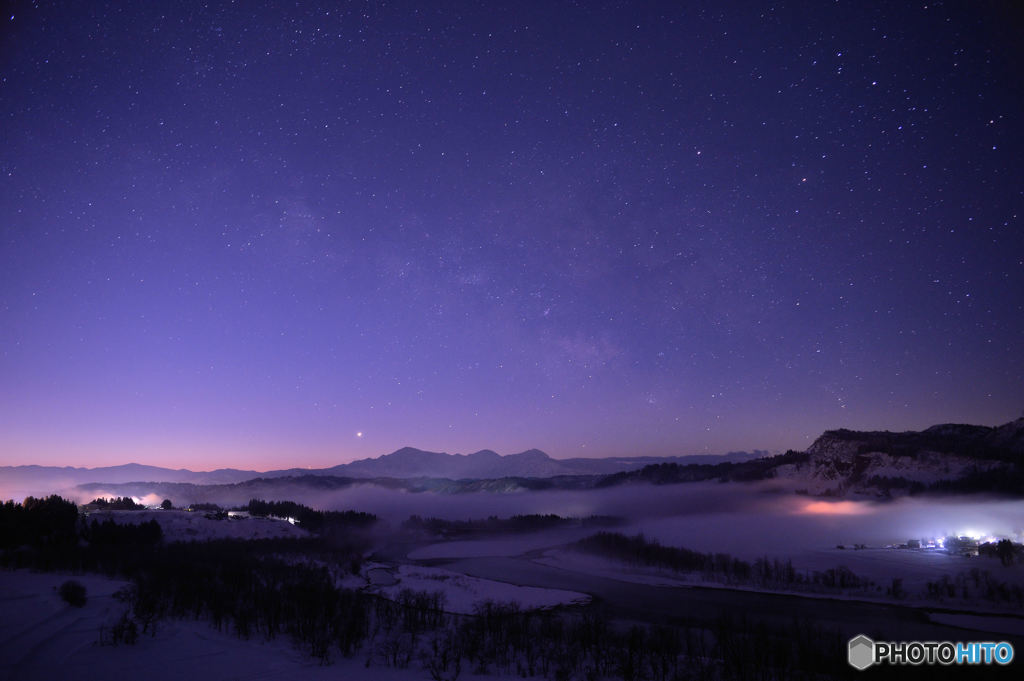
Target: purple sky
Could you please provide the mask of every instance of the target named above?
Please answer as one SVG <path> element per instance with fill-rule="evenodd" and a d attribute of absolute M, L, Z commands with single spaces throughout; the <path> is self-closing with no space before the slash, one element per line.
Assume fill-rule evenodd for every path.
<path fill-rule="evenodd" d="M 804 447 L 825 428 L 911 429 L 948 421 L 997 424 L 1019 416 L 1024 405 L 1024 246 L 1022 49 L 1010 3 L 723 2 L 621 3 L 429 3 L 105 3 L 8 3 L 0 52 L 0 463 L 101 465 L 131 461 L 190 468 L 324 466 L 412 446 L 447 451 L 543 449 L 554 456 L 659 455 Z"/>

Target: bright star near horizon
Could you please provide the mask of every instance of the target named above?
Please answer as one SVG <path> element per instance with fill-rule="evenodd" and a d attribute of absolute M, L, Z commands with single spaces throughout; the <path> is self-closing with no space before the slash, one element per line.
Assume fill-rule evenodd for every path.
<path fill-rule="evenodd" d="M 360 431 L 356 433 L 356 437 L 358 438 L 362 438 L 364 434 L 362 433 L 364 432 Z"/>

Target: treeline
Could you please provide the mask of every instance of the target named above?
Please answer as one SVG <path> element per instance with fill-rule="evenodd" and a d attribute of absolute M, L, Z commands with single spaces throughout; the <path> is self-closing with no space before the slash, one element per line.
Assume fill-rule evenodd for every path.
<path fill-rule="evenodd" d="M 321 533 L 332 531 L 368 528 L 378 521 L 374 514 L 354 511 L 319 511 L 291 501 L 265 501 L 254 498 L 243 508 L 254 516 L 270 516 L 295 519 L 302 528 L 314 533 Z"/>
<path fill-rule="evenodd" d="M 942 601 L 952 601 L 961 600 L 975 602 L 980 599 L 1001 606 L 1013 606 L 1018 610 L 1024 609 L 1024 588 L 1019 584 L 1003 581 L 993 576 L 989 571 L 973 568 L 969 571 L 963 571 L 952 577 L 945 575 L 938 579 L 926 583 L 925 595 L 929 598 Z"/>
<path fill-rule="evenodd" d="M 726 462 L 715 464 L 690 464 L 666 463 L 651 464 L 635 471 L 627 471 L 604 476 L 596 483 L 596 487 L 607 487 L 630 482 L 643 482 L 655 484 L 672 484 L 707 481 L 734 482 L 747 482 L 774 478 L 774 469 L 780 465 L 803 463 L 809 460 L 808 453 L 789 450 L 784 454 L 741 462 Z"/>
<path fill-rule="evenodd" d="M 485 519 L 451 520 L 431 517 L 425 518 L 418 515 L 411 515 L 400 527 L 405 530 L 446 537 L 522 533 L 569 527 L 608 527 L 622 524 L 622 519 L 617 517 L 594 515 L 583 518 L 562 517 L 556 514 L 525 514 L 502 518 L 491 516 Z"/>
<path fill-rule="evenodd" d="M 637 565 L 666 568 L 678 572 L 699 573 L 709 581 L 780 588 L 821 587 L 829 589 L 865 589 L 875 587 L 874 582 L 862 578 L 843 566 L 820 571 L 799 571 L 793 567 L 792 562 L 764 557 L 748 562 L 724 553 L 704 553 L 683 548 L 664 546 L 655 540 L 648 540 L 642 534 L 630 537 L 619 533 L 601 532 L 581 540 L 572 545 L 577 550 Z"/>
<path fill-rule="evenodd" d="M 220 513 L 224 511 L 221 506 L 215 503 L 209 502 L 190 503 L 186 508 L 186 510 L 194 512 L 203 512 Z"/>
<path fill-rule="evenodd" d="M 1021 463 L 1021 454 L 997 439 L 997 429 L 984 426 L 950 424 L 945 426 L 935 427 L 919 432 L 857 431 L 842 429 L 827 431 L 824 435 L 840 440 L 858 442 L 858 453 L 882 452 L 895 457 L 915 458 L 921 451 L 939 452 L 972 458 Z"/>
<path fill-rule="evenodd" d="M 76 542 L 78 534 L 78 510 L 75 504 L 56 495 L 43 499 L 29 496 L 20 504 L 13 501 L 8 501 L 0 505 L 0 550 L 23 546 L 61 546 Z"/>
<path fill-rule="evenodd" d="M 975 494 L 980 493 L 1020 498 L 1024 493 L 1024 465 L 1012 463 L 1001 463 L 990 468 L 968 467 L 962 475 L 955 479 L 944 479 L 929 483 L 911 480 L 901 476 L 873 476 L 863 481 L 864 485 L 878 489 L 886 496 L 890 496 L 895 492 L 912 496 L 927 494 Z"/>
<path fill-rule="evenodd" d="M 92 506 L 99 510 L 146 510 L 146 506 L 135 502 L 131 497 L 126 496 L 108 499 L 103 497 L 92 500 L 87 506 Z"/>
<path fill-rule="evenodd" d="M 344 654 L 351 654 L 366 635 L 373 598 L 360 592 L 335 588 L 337 576 L 329 568 L 302 560 L 286 560 L 279 554 L 283 541 L 220 540 L 211 542 L 174 543 L 158 547 L 145 562 L 133 568 L 133 586 L 125 596 L 130 615 L 142 633 L 153 632 L 162 618 L 207 619 L 217 630 L 233 633 L 243 638 L 259 637 L 269 639 L 286 636 L 309 654 L 326 660 L 330 648 L 335 645 Z"/>
<path fill-rule="evenodd" d="M 90 545 L 99 546 L 150 545 L 160 542 L 163 537 L 162 527 L 155 519 L 137 524 L 125 523 L 118 523 L 109 518 L 101 523 L 94 519 L 81 532 L 82 536 Z"/>
<path fill-rule="evenodd" d="M 884 496 L 891 496 L 894 491 L 904 494 L 915 495 L 928 491 L 928 486 L 921 482 L 917 481 L 913 481 L 900 476 L 879 476 L 875 475 L 868 478 L 863 484 L 881 491 Z"/>
<path fill-rule="evenodd" d="M 597 605 L 566 611 L 521 610 L 517 605 L 484 601 L 468 616 L 443 614 L 436 627 L 425 627 L 398 614 L 375 621 L 366 663 L 404 668 L 416 660 L 435 681 L 454 681 L 464 672 L 562 680 L 607 679 L 666 681 L 688 679 L 758 679 L 762 680 L 840 678 L 851 674 L 843 656 L 835 654 L 844 644 L 837 633 L 795 622 L 790 626 L 774 627 L 741 619 L 719 618 L 712 627 L 615 625 Z"/>
<path fill-rule="evenodd" d="M 1003 495 L 1019 498 L 1024 496 L 1024 463 L 1017 462 L 997 466 L 989 469 L 983 469 L 973 466 L 957 479 L 951 480 L 940 480 L 927 486 L 927 492 L 946 494 L 959 494 L 982 493 Z"/>
<path fill-rule="evenodd" d="M 123 576 L 131 572 L 123 566 L 135 563 L 140 557 L 144 558 L 153 547 L 162 541 L 162 529 L 156 520 L 138 524 L 118 523 L 109 518 L 101 522 L 94 519 L 89 524 L 79 515 L 77 505 L 54 494 L 46 499 L 27 498 L 20 504 L 9 500 L 0 506 L 0 566 L 8 568 L 28 568 L 42 570 L 63 570 L 73 572 L 91 571 Z"/>
<path fill-rule="evenodd" d="M 28 497 L 21 503 L 10 501 L 0 504 L 0 567 L 99 572 L 112 576 L 131 578 L 162 543 L 163 531 L 157 519 L 135 524 L 117 522 L 111 518 L 90 521 L 79 513 L 75 504 L 56 495 L 43 499 Z M 356 570 L 371 542 L 367 533 L 359 531 L 377 521 L 374 515 L 355 512 L 320 512 L 289 502 L 271 502 L 263 508 L 257 500 L 257 508 L 272 513 L 297 510 L 318 533 L 306 539 L 283 539 L 273 542 L 265 540 L 259 546 L 272 547 L 276 555 L 321 560 Z M 257 545 L 242 540 L 240 546 Z"/>
<path fill-rule="evenodd" d="M 994 542 L 984 542 L 978 546 L 979 555 L 996 558 L 1005 566 L 1024 560 L 1024 545 L 1014 543 L 1009 539 L 1004 538 Z"/>

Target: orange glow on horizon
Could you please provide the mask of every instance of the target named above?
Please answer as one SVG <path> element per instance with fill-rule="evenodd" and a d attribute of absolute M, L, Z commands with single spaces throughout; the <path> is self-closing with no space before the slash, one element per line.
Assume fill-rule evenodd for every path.
<path fill-rule="evenodd" d="M 834 502 L 824 501 L 814 501 L 806 503 L 800 511 L 801 513 L 821 515 L 860 515 L 872 513 L 874 509 L 862 502 L 848 501 L 838 501 Z"/>

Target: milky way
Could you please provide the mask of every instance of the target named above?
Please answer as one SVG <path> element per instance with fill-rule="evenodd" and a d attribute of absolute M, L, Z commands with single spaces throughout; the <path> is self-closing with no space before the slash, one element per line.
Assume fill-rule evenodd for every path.
<path fill-rule="evenodd" d="M 1024 378 L 1024 264 L 1021 51 L 1010 3 L 501 3 L 234 3 L 21 3 L 11 4 L 0 45 L 0 463 L 108 464 L 129 461 L 193 467 L 327 465 L 409 446 L 448 451 L 543 449 L 555 457 L 802 449 L 826 427 L 910 429 L 947 421 L 995 424 L 1020 416 Z"/>

